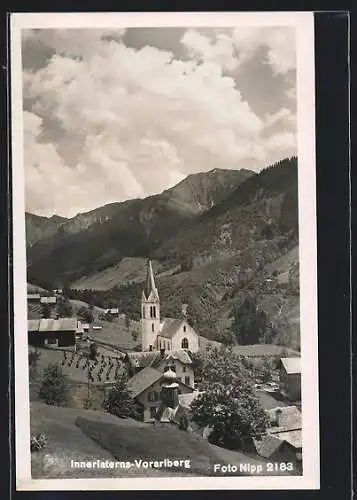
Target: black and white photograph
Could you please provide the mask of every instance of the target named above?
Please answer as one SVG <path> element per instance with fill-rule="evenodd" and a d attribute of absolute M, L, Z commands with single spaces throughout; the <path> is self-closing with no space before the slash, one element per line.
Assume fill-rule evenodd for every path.
<path fill-rule="evenodd" d="M 272 13 L 199 13 L 13 14 L 11 24 L 14 256 L 14 300 L 16 481 L 18 490 L 97 489 L 317 489 L 319 485 L 319 443 L 317 331 L 313 14 L 304 12 Z"/>

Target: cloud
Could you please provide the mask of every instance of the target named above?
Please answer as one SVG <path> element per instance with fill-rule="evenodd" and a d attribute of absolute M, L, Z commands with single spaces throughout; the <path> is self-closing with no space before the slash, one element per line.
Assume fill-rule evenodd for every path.
<path fill-rule="evenodd" d="M 234 29 L 232 36 L 233 43 L 238 53 L 238 57 L 240 64 L 249 61 L 256 55 L 259 50 L 263 49 L 267 50 L 267 59 L 265 62 L 269 64 L 274 74 L 285 74 L 292 70 L 296 70 L 296 49 L 295 34 L 292 28 L 279 27 L 275 28 L 268 27 L 262 28 L 240 28 Z"/>
<path fill-rule="evenodd" d="M 53 49 L 54 53 L 75 57 L 89 56 L 92 51 L 96 51 L 104 48 L 107 41 L 113 40 L 120 41 L 125 34 L 125 28 L 119 28 L 115 30 L 103 29 L 84 29 L 71 28 L 67 29 L 58 29 L 22 30 L 22 41 L 36 44 L 38 46 L 42 46 Z"/>
<path fill-rule="evenodd" d="M 214 62 L 220 65 L 224 69 L 230 71 L 240 68 L 243 64 L 248 62 L 258 55 L 260 50 L 265 49 L 266 53 L 265 63 L 269 64 L 274 74 L 286 74 L 290 71 L 296 69 L 296 53 L 295 34 L 292 28 L 279 27 L 275 28 L 269 27 L 262 27 L 258 28 L 250 27 L 240 27 L 232 30 L 231 36 L 225 33 L 217 33 L 214 38 L 204 35 L 197 30 L 191 29 L 185 32 L 180 41 L 186 48 L 190 57 L 201 62 Z"/>
<path fill-rule="evenodd" d="M 275 125 L 280 125 L 282 124 L 286 126 L 290 126 L 294 127 L 296 123 L 296 114 L 291 111 L 293 110 L 286 108 L 281 108 L 274 114 L 267 114 L 265 118 L 265 124 L 267 128 L 269 128 Z"/>
<path fill-rule="evenodd" d="M 166 189 L 189 174 L 214 168 L 262 168 L 274 157 L 274 145 L 281 155 L 290 150 L 292 142 L 291 137 L 277 139 L 279 130 L 272 128 L 270 143 L 268 126 L 278 127 L 280 118 L 276 116 L 259 117 L 254 113 L 237 88 L 234 79 L 223 72 L 230 63 L 227 35 L 221 33 L 217 40 L 218 48 L 190 32 L 185 41 L 201 59 L 178 60 L 173 53 L 148 46 L 138 50 L 125 46 L 119 35 L 87 30 L 44 30 L 36 34 L 37 43 L 50 45 L 55 52 L 46 65 L 35 71 L 25 71 L 23 89 L 25 99 L 33 103 L 30 113 L 26 114 L 26 131 L 25 150 L 27 183 L 26 187 L 27 209 L 37 213 L 71 215 L 109 202 L 144 196 Z M 293 130 L 282 124 L 282 131 L 294 135 Z"/>
<path fill-rule="evenodd" d="M 234 54 L 234 47 L 231 38 L 225 34 L 220 33 L 216 36 L 216 40 L 214 42 L 211 38 L 200 33 L 196 30 L 191 29 L 186 31 L 181 40 L 181 42 L 186 48 L 190 57 L 202 62 L 211 62 L 218 63 L 223 68 L 230 70 L 234 70 L 237 66 L 238 62 Z"/>

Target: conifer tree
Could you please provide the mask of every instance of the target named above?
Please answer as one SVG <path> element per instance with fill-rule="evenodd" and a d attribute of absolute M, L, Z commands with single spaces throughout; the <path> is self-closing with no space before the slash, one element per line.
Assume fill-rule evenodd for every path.
<path fill-rule="evenodd" d="M 122 418 L 133 417 L 133 418 L 137 417 L 138 409 L 135 401 L 132 397 L 131 392 L 127 388 L 127 380 L 124 375 L 119 379 L 118 379 L 115 385 L 108 393 L 104 401 L 103 406 L 107 412 Z"/>
<path fill-rule="evenodd" d="M 62 371 L 62 368 L 56 363 L 52 364 L 49 364 L 45 369 L 42 377 L 38 395 L 46 404 L 51 405 L 60 406 L 65 404 L 68 400 L 68 387 L 66 379 Z"/>

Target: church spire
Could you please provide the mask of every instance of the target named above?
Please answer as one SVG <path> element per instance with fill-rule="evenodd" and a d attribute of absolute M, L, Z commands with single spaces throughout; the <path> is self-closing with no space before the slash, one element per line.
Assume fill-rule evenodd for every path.
<path fill-rule="evenodd" d="M 148 299 L 152 291 L 158 298 L 158 292 L 155 283 L 152 267 L 151 261 L 152 260 L 148 259 L 147 264 L 147 276 L 145 290 L 145 295 L 147 299 Z"/>

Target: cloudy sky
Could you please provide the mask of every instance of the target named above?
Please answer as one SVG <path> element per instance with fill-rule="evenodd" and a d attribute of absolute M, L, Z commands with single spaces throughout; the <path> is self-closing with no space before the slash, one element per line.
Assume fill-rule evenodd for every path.
<path fill-rule="evenodd" d="M 131 28 L 126 30 L 68 29 L 23 30 L 22 35 L 24 128 L 24 151 L 26 178 L 26 210 L 41 215 L 71 216 L 111 202 L 157 193 L 177 183 L 189 174 L 219 168 L 233 169 L 250 168 L 257 171 L 275 161 L 296 153 L 296 65 L 294 32 L 292 28 L 271 27 L 253 28 L 241 27 L 231 29 Z"/>

